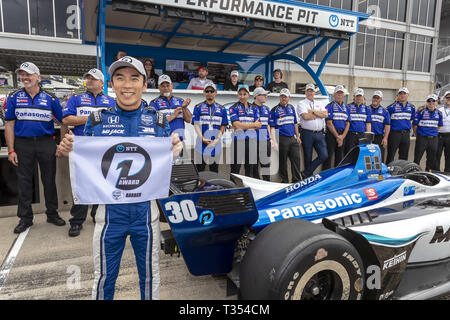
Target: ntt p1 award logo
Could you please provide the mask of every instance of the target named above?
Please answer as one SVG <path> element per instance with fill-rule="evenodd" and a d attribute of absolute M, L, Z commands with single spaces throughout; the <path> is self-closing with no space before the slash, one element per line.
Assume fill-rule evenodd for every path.
<path fill-rule="evenodd" d="M 73 197 L 76 204 L 112 204 L 140 202 L 167 197 L 170 184 L 172 157 L 170 138 L 129 137 L 125 142 L 123 137 L 83 137 L 75 136 L 74 150 L 69 156 Z"/>

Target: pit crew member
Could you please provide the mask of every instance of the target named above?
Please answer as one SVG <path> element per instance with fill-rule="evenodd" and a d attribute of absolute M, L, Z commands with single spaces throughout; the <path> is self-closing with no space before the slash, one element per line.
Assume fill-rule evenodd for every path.
<path fill-rule="evenodd" d="M 73 130 L 73 134 L 77 136 L 83 136 L 86 122 L 90 114 L 93 112 L 115 106 L 115 99 L 103 93 L 104 81 L 104 74 L 99 70 L 94 68 L 85 73 L 84 77 L 86 81 L 86 92 L 78 95 L 74 95 L 70 97 L 63 111 L 63 124 L 70 126 L 74 126 Z M 68 232 L 69 236 L 74 237 L 79 235 L 82 228 L 82 225 L 86 218 L 88 209 L 88 205 L 78 205 L 74 204 L 70 211 L 72 218 L 69 220 L 70 228 Z M 91 215 L 95 221 L 95 214 L 97 206 L 93 204 Z M 113 129 L 109 132 L 112 133 Z"/>
<path fill-rule="evenodd" d="M 349 119 L 348 106 L 344 103 L 345 89 L 342 85 L 335 86 L 334 95 L 334 101 L 327 105 L 326 108 L 328 112 L 328 116 L 326 120 L 327 130 L 325 138 L 326 140 L 328 157 L 322 165 L 322 170 L 327 170 L 331 168 L 332 155 L 334 154 L 334 167 L 337 167 L 343 158 L 344 146 L 344 142 L 348 132 L 350 124 Z"/>
<path fill-rule="evenodd" d="M 426 171 L 435 170 L 435 160 L 438 148 L 438 140 L 439 128 L 443 126 L 443 117 L 441 112 L 436 109 L 437 103 L 437 96 L 433 94 L 427 97 L 426 106 L 423 110 L 416 113 L 413 123 L 413 128 L 416 139 L 414 155 L 414 162 L 419 165 L 425 151 L 427 152 Z"/>
<path fill-rule="evenodd" d="M 47 222 L 60 226 L 65 225 L 65 221 L 58 215 L 58 199 L 55 179 L 56 173 L 56 144 L 54 138 L 54 116 L 58 121 L 62 121 L 62 108 L 58 98 L 52 94 L 44 90 L 39 86 L 40 76 L 40 70 L 36 65 L 30 62 L 24 62 L 16 71 L 24 87 L 11 93 L 8 97 L 5 112 L 5 135 L 8 148 L 8 161 L 17 167 L 18 188 L 19 198 L 17 212 L 20 222 L 14 229 L 14 233 L 22 233 L 29 227 L 33 225 L 33 213 L 31 204 L 33 196 L 33 178 L 36 164 L 39 163 L 41 178 L 44 189 Z"/>
<path fill-rule="evenodd" d="M 412 126 L 411 123 L 416 113 L 416 107 L 408 102 L 409 94 L 409 90 L 406 88 L 400 88 L 397 95 L 396 102 L 388 107 L 387 109 L 390 115 L 391 123 L 391 128 L 388 140 L 386 164 L 388 164 L 393 161 L 397 150 L 399 151 L 399 159 L 404 160 L 408 160 L 411 130 Z"/>

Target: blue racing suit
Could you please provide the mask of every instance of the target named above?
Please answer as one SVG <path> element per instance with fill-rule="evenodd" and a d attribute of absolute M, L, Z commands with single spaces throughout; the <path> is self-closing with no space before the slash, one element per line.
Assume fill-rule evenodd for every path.
<path fill-rule="evenodd" d="M 160 248 L 159 211 L 154 201 L 129 204 L 100 205 L 97 211 L 95 228 L 93 240 L 94 262 L 94 274 L 93 299 L 113 299 L 116 280 L 119 272 L 120 262 L 127 238 L 129 234 L 135 255 L 138 270 L 141 299 L 158 299 L 160 282 L 159 271 L 159 252 Z M 132 111 L 124 111 L 117 106 L 102 111 L 92 112 L 86 124 L 84 134 L 88 136 L 112 136 L 138 137 L 142 136 L 165 137 L 169 136 L 170 128 L 165 116 L 143 102 L 138 110 Z"/>

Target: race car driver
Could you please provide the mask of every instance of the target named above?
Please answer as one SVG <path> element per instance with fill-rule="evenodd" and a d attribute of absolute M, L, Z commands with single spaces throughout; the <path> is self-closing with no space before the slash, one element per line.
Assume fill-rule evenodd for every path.
<path fill-rule="evenodd" d="M 66 106 L 63 111 L 63 123 L 69 126 L 74 126 L 73 133 L 78 136 L 84 135 L 85 124 L 90 114 L 95 111 L 99 111 L 110 107 L 115 106 L 115 99 L 103 93 L 104 79 L 103 73 L 99 70 L 94 68 L 88 71 L 84 76 L 86 80 L 86 85 L 87 91 L 84 93 L 70 97 Z M 88 209 L 88 205 L 78 205 L 74 204 L 70 211 L 72 217 L 70 220 L 69 236 L 74 237 L 79 235 L 82 228 L 82 225 L 86 218 Z M 95 221 L 95 214 L 97 207 L 95 204 L 92 208 L 91 215 Z"/>
<path fill-rule="evenodd" d="M 127 236 L 129 235 L 135 254 L 139 277 L 141 299 L 159 299 L 159 248 L 160 244 L 159 235 L 159 211 L 154 209 L 149 201 L 140 203 L 109 205 L 100 205 L 97 214 L 93 241 L 94 257 L 94 274 L 93 299 L 113 299 L 116 280 L 119 272 L 120 262 Z M 114 117 L 119 120 L 115 125 L 119 125 L 125 130 L 113 135 L 124 135 L 132 137 L 141 136 L 168 136 L 170 129 L 167 121 L 164 115 L 142 102 L 142 94 L 147 84 L 144 66 L 140 61 L 132 57 L 126 56 L 112 64 L 109 69 L 112 86 L 116 94 L 116 105 L 106 110 L 92 113 L 87 122 L 84 133 L 88 136 L 101 136 L 104 128 L 108 126 L 109 117 Z M 67 134 L 58 147 L 58 153 L 66 157 L 73 148 L 73 136 Z M 174 157 L 178 157 L 183 145 L 176 134 L 172 134 L 172 149 Z"/>

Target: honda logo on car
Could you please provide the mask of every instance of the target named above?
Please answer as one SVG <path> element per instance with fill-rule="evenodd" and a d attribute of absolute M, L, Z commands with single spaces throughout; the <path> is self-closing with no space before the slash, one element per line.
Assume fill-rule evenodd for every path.
<path fill-rule="evenodd" d="M 361 195 L 357 193 L 353 193 L 349 195 L 348 193 L 343 193 L 342 196 L 338 196 L 334 198 L 328 198 L 324 200 L 315 201 L 315 202 L 288 208 L 279 209 L 275 209 L 277 208 L 265 210 L 271 222 L 276 222 L 276 217 L 280 216 L 284 219 L 294 218 L 296 216 L 316 213 L 325 211 L 329 209 L 341 208 L 361 203 L 363 199 Z"/>
<path fill-rule="evenodd" d="M 291 185 L 285 189 L 287 194 L 288 193 L 297 190 L 300 188 L 301 188 L 319 180 L 323 178 L 318 174 L 315 175 L 304 180 L 298 182 L 292 185 Z"/>

